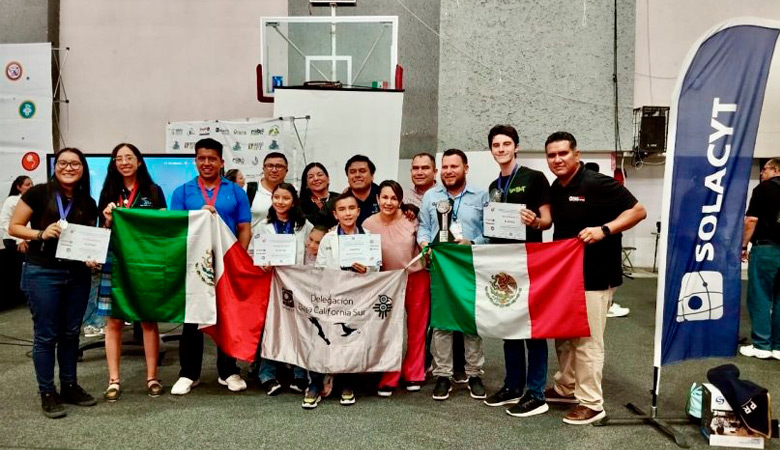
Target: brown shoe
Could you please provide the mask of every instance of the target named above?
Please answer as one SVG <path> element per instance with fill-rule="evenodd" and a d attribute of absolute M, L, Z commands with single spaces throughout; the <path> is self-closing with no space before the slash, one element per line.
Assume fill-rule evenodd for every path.
<path fill-rule="evenodd" d="M 155 379 L 147 380 L 147 385 L 148 395 L 151 397 L 158 397 L 165 391 L 159 380 Z"/>
<path fill-rule="evenodd" d="M 552 387 L 545 389 L 544 394 L 547 402 L 551 403 L 574 404 L 578 404 L 578 401 L 573 395 L 569 396 L 564 396 L 560 394 Z"/>
<path fill-rule="evenodd" d="M 603 419 L 606 415 L 605 411 L 596 411 L 582 405 L 579 405 L 568 412 L 563 418 L 563 422 L 573 425 L 586 425 Z"/>

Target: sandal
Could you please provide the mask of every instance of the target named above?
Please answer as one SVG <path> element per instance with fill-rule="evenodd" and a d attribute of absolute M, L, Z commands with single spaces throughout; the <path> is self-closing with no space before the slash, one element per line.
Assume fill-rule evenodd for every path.
<path fill-rule="evenodd" d="M 104 393 L 104 399 L 109 402 L 115 402 L 120 399 L 121 393 L 119 380 L 110 380 L 107 390 Z"/>
<path fill-rule="evenodd" d="M 158 397 L 164 392 L 164 388 L 158 379 L 147 379 L 147 385 L 148 395 L 151 397 Z"/>

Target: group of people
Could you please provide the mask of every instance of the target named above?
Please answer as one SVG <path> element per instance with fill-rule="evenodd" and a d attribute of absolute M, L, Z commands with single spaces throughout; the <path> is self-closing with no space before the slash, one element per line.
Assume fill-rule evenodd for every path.
<path fill-rule="evenodd" d="M 601 383 L 604 358 L 604 326 L 615 288 L 622 283 L 621 233 L 646 218 L 645 209 L 624 186 L 612 178 L 583 167 L 574 136 L 564 131 L 551 134 L 545 143 L 546 160 L 555 178 L 551 186 L 542 172 L 525 167 L 518 162 L 519 136 L 513 127 L 501 124 L 492 128 L 486 138 L 500 173 L 487 189 L 468 182 L 468 157 L 458 148 L 444 151 L 439 168 L 433 155 L 424 152 L 413 156 L 411 171 L 412 188 L 404 190 L 396 181 L 373 182 L 376 168 L 368 157 L 356 154 L 344 164 L 349 187 L 340 193 L 330 190 L 328 169 L 316 161 L 305 166 L 299 189 L 285 181 L 289 165 L 284 153 L 268 153 L 263 161 L 261 182 L 245 182 L 242 173 L 230 171 L 223 177 L 222 144 L 212 139 L 201 139 L 195 146 L 198 177 L 176 188 L 169 202 L 149 175 L 140 150 L 126 142 L 115 146 L 99 202 L 92 200 L 87 162 L 80 150 L 66 147 L 55 154 L 55 174 L 47 183 L 34 186 L 20 197 L 9 225 L 10 235 L 27 243 L 27 260 L 23 270 L 21 287 L 27 297 L 34 324 L 33 358 L 44 414 L 59 418 L 67 413 L 62 403 L 90 406 L 97 401 L 76 382 L 79 329 L 89 294 L 91 271 L 102 270 L 100 296 L 110 297 L 111 251 L 106 265 L 56 259 L 57 237 L 70 224 L 110 227 L 114 208 L 190 210 L 206 209 L 220 217 L 250 253 L 253 234 L 294 234 L 297 245 L 296 263 L 358 272 L 406 269 L 409 273 L 406 290 L 407 348 L 400 372 L 382 374 L 376 392 L 386 398 L 403 384 L 408 391 L 419 391 L 426 378 L 426 339 L 429 333 L 430 281 L 424 259 L 414 264 L 407 264 L 430 244 L 438 242 L 442 225 L 437 206 L 447 201 L 451 208 L 446 225 L 458 245 L 522 242 L 487 238 L 483 232 L 483 210 L 489 202 L 525 204 L 517 219 L 526 227 L 526 242 L 542 242 L 542 231 L 554 226 L 553 240 L 577 238 L 585 243 L 584 275 L 590 337 L 554 341 L 560 369 L 547 387 L 547 342 L 543 340 L 505 340 L 504 349 L 506 374 L 502 387 L 489 395 L 482 381 L 484 358 L 480 336 L 465 335 L 460 340 L 455 332 L 435 329 L 430 331 L 430 364 L 435 381 L 432 398 L 441 402 L 449 397 L 459 358 L 464 361 L 465 382 L 472 396 L 493 407 L 504 406 L 511 416 L 526 417 L 547 412 L 549 402 L 573 404 L 563 419 L 568 424 L 589 424 L 604 417 Z M 332 376 L 292 367 L 291 390 L 303 393 L 302 407 L 312 409 L 336 386 L 341 387 L 340 404 L 355 404 L 355 373 Z M 196 324 L 184 324 L 179 348 L 180 372 L 169 393 L 187 395 L 200 381 L 204 342 Z M 341 268 L 338 256 L 339 235 L 370 233 L 381 234 L 382 266 L 370 267 L 357 263 Z M 109 377 L 104 399 L 115 402 L 121 397 L 120 366 L 122 319 L 110 318 L 106 328 L 106 353 Z M 147 371 L 145 380 L 150 397 L 165 392 L 157 373 L 159 334 L 156 323 L 143 323 Z M 247 389 L 235 359 L 217 349 L 218 382 L 234 392 Z M 257 356 L 256 373 L 268 395 L 275 395 L 283 388 L 276 373 L 285 365 Z M 58 394 L 54 380 L 55 356 L 59 366 L 60 389 Z"/>

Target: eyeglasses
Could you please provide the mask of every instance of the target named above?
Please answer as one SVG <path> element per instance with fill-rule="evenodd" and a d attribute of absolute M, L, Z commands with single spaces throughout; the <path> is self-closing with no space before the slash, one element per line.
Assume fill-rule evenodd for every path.
<path fill-rule="evenodd" d="M 270 164 L 264 164 L 263 168 L 270 170 L 286 170 L 287 166 L 280 164 L 272 164 L 268 163 Z"/>
<path fill-rule="evenodd" d="M 58 160 L 56 164 L 57 168 L 64 169 L 68 167 L 73 168 L 71 169 L 77 170 L 82 168 L 82 163 L 79 161 L 72 161 Z"/>

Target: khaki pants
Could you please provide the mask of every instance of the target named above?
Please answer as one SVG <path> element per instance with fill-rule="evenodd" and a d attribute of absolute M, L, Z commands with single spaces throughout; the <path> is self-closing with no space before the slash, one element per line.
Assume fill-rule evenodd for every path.
<path fill-rule="evenodd" d="M 453 376 L 453 337 L 452 332 L 436 329 L 434 328 L 431 349 L 434 365 L 433 375 L 437 377 L 441 376 L 449 378 Z M 470 377 L 481 375 L 484 362 L 484 356 L 482 348 L 482 340 L 479 336 L 471 335 L 464 335 L 464 340 L 465 372 Z"/>
<path fill-rule="evenodd" d="M 580 404 L 596 411 L 603 411 L 602 374 L 603 370 L 605 349 L 604 344 L 604 332 L 607 319 L 607 313 L 613 298 L 615 287 L 600 291 L 586 291 L 586 305 L 591 336 L 586 338 L 579 338 L 562 340 L 556 339 L 555 345 L 559 363 L 559 370 L 554 376 L 554 388 L 560 395 L 569 396 L 574 395 Z"/>

